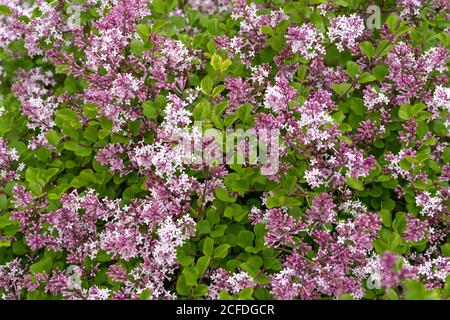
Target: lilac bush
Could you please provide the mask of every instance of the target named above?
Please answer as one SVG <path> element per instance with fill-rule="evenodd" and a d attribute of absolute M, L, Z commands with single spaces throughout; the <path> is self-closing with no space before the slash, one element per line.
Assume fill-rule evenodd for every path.
<path fill-rule="evenodd" d="M 0 0 L 0 298 L 7 299 L 450 299 L 450 142 L 450 89 L 448 85 L 450 13 L 448 1 L 280 0 L 56 0 Z"/>

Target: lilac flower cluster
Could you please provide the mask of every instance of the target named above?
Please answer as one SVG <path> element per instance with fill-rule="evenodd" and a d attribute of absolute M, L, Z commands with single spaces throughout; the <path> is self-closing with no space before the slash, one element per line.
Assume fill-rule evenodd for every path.
<path fill-rule="evenodd" d="M 449 46 L 446 1 L 403 0 L 383 3 L 381 30 L 370 30 L 365 22 L 368 2 L 352 12 L 344 2 L 313 4 L 287 0 L 280 9 L 277 1 L 216 0 L 162 1 L 134 0 L 78 1 L 75 7 L 81 15 L 79 25 L 71 23 L 73 7 L 60 1 L 0 1 L 0 294 L 1 299 L 43 298 L 80 299 L 227 299 L 242 298 L 311 299 L 351 297 L 355 299 L 406 298 L 408 281 L 413 281 L 447 299 L 450 276 L 450 213 L 448 204 L 450 175 L 450 90 L 448 86 Z M 231 141 L 205 135 L 209 129 L 232 136 L 239 131 L 254 134 L 263 147 L 252 162 L 225 162 L 222 147 Z M 264 162 L 262 151 L 279 150 L 273 162 Z M 245 138 L 235 150 L 247 156 L 251 152 Z M 278 171 L 268 173 L 272 163 L 276 163 Z M 261 134 L 276 131 L 275 139 Z"/>
<path fill-rule="evenodd" d="M 354 14 L 347 17 L 345 16 L 339 16 L 331 20 L 331 25 L 328 31 L 328 36 L 331 41 L 336 42 L 336 45 L 339 51 L 344 51 L 344 47 L 348 49 L 352 52 L 356 52 L 358 49 L 358 42 L 364 34 L 365 27 L 362 18 Z"/>
<path fill-rule="evenodd" d="M 127 261 L 138 256 L 144 260 L 127 273 L 120 265 L 112 265 L 113 279 L 118 280 L 117 272 L 122 269 L 124 282 L 121 289 L 116 293 L 117 297 L 128 298 L 136 297 L 145 290 L 149 290 L 154 298 L 172 296 L 163 285 L 164 279 L 171 277 L 177 264 L 176 255 L 176 248 L 182 245 L 194 232 L 195 223 L 189 216 L 181 214 L 175 221 L 171 214 L 164 213 L 164 208 L 155 207 L 155 202 L 149 198 L 141 201 L 135 200 L 128 206 L 121 206 L 120 201 L 98 198 L 94 191 L 89 190 L 83 195 L 79 195 L 75 192 L 61 196 L 62 208 L 47 214 L 42 212 L 49 206 L 33 196 L 22 187 L 16 186 L 14 190 L 16 211 L 11 214 L 20 224 L 21 229 L 25 236 L 28 246 L 33 249 L 46 248 L 57 252 L 62 251 L 67 252 L 67 262 L 80 266 L 79 273 L 85 275 L 93 272 L 83 266 L 84 259 L 94 259 L 102 252 L 113 258 Z M 47 290 L 75 299 L 84 298 L 85 293 L 79 288 L 69 286 L 70 277 L 57 272 L 41 276 L 48 280 Z M 154 238 L 148 231 L 157 226 L 158 230 Z M 101 221 L 105 229 L 99 232 L 96 226 Z M 108 292 L 104 292 L 105 298 L 111 297 Z M 78 214 L 81 209 L 84 211 L 83 215 Z"/>
<path fill-rule="evenodd" d="M 15 180 L 19 180 L 20 176 L 20 172 L 24 169 L 24 164 L 22 163 L 17 164 L 19 157 L 17 151 L 13 148 L 9 148 L 5 140 L 0 138 L 0 182 L 5 185 L 9 182 Z"/>

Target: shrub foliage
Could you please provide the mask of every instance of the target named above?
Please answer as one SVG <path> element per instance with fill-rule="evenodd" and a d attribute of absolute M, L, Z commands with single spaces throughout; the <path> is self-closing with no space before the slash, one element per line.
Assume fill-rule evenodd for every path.
<path fill-rule="evenodd" d="M 449 161 L 450 91 L 448 87 L 449 43 L 448 3 L 444 0 L 424 1 L 304 0 L 70 0 L 0 0 L 0 296 L 5 299 L 426 299 L 450 298 L 450 262 Z M 263 162 L 260 153 L 254 162 L 224 161 L 193 157 L 184 141 L 199 141 L 206 154 L 218 155 L 227 141 L 217 141 L 203 133 L 210 129 L 223 133 L 242 130 L 256 135 L 269 129 L 279 135 L 266 146 L 272 151 L 278 146 L 278 156 Z M 237 143 L 240 150 L 245 150 L 245 139 Z"/>

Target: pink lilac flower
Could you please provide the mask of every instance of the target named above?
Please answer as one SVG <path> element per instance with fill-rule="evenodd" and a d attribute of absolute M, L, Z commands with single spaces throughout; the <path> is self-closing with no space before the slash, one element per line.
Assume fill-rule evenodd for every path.
<path fill-rule="evenodd" d="M 126 260 L 139 256 L 145 260 L 131 271 L 129 281 L 123 269 L 110 269 L 117 273 L 116 279 L 127 279 L 124 283 L 124 294 L 129 298 L 140 294 L 137 290 L 152 289 L 152 297 L 167 297 L 168 293 L 162 280 L 171 276 L 177 265 L 176 254 L 176 248 L 181 245 L 194 234 L 195 223 L 191 218 L 185 215 L 180 217 L 176 214 L 179 209 L 164 199 L 162 194 L 155 200 L 146 199 L 142 200 L 135 199 L 129 206 L 120 207 L 120 200 L 99 199 L 93 191 L 88 191 L 84 196 L 79 196 L 75 191 L 69 194 L 63 194 L 61 198 L 62 208 L 49 213 L 41 213 L 47 207 L 36 200 L 20 186 L 16 186 L 14 192 L 17 196 L 15 203 L 17 210 L 11 216 L 18 221 L 30 247 L 34 249 L 45 247 L 57 251 L 67 251 L 67 262 L 81 265 L 86 257 L 94 259 L 101 249 L 113 257 Z M 48 289 L 62 292 L 67 296 L 73 295 L 68 288 L 70 279 L 59 274 L 54 274 L 58 278 L 48 280 L 52 283 Z M 83 298 L 90 297 L 97 299 L 109 297 L 108 291 L 90 287 L 92 291 L 82 292 Z M 142 227 L 157 228 L 155 238 Z M 162 206 L 155 207 L 155 201 L 166 201 L 167 209 Z M 97 224 L 102 221 L 106 223 L 103 231 L 97 231 Z M 139 286 L 134 285 L 137 280 L 141 281 Z M 79 214 L 82 209 L 84 214 Z"/>
<path fill-rule="evenodd" d="M 311 209 L 306 210 L 306 216 L 308 220 L 309 224 L 314 225 L 318 224 L 319 225 L 327 223 L 334 223 L 337 215 L 336 209 L 338 207 L 334 204 L 333 199 L 330 195 L 325 193 L 322 193 L 314 199 Z"/>
<path fill-rule="evenodd" d="M 295 99 L 296 95 L 295 89 L 290 86 L 287 79 L 283 77 L 276 78 L 276 82 L 274 86 L 269 85 L 267 88 L 264 100 L 264 106 L 269 109 L 277 113 L 288 110 L 290 102 Z"/>
<path fill-rule="evenodd" d="M 335 235 L 330 229 L 320 230 L 316 229 L 312 230 L 311 235 L 319 247 L 317 254 L 314 258 L 310 259 L 305 256 L 308 246 L 304 247 L 301 253 L 295 252 L 287 258 L 283 264 L 283 269 L 271 277 L 271 292 L 277 299 L 316 299 L 322 295 L 337 297 L 343 294 L 350 294 L 357 298 L 362 298 L 364 291 L 361 285 L 361 280 L 358 280 L 359 275 L 354 271 L 361 267 L 365 266 L 368 260 L 367 252 L 373 248 L 371 244 L 380 228 L 380 220 L 376 214 L 362 214 L 356 218 L 338 224 Z"/>
<path fill-rule="evenodd" d="M 229 109 L 227 109 L 227 112 L 232 113 L 239 107 L 247 102 L 251 104 L 255 103 L 253 89 L 246 81 L 241 78 L 233 78 L 229 77 L 225 79 L 225 85 L 228 90 L 229 102 Z"/>
<path fill-rule="evenodd" d="M 260 31 L 261 26 L 269 26 L 274 29 L 279 23 L 287 18 L 286 14 L 281 9 L 277 11 L 273 11 L 268 15 L 258 15 L 256 5 L 252 3 L 248 5 L 245 0 L 236 0 L 232 9 L 231 19 L 240 20 L 240 29 L 237 35 L 232 37 L 222 36 L 214 38 L 219 49 L 225 49 L 228 53 L 228 57 L 231 58 L 237 54 L 245 65 L 250 66 L 252 60 L 260 50 L 264 49 L 264 44 L 266 40 L 266 35 Z"/>
<path fill-rule="evenodd" d="M 110 172 L 115 173 L 113 172 L 118 171 L 121 175 L 125 175 L 127 171 L 123 160 L 120 155 L 126 151 L 123 145 L 117 144 L 110 144 L 104 148 L 100 149 L 97 154 L 96 159 L 100 164 L 104 165 L 108 165 Z"/>
<path fill-rule="evenodd" d="M 106 288 L 100 288 L 95 285 L 93 285 L 88 289 L 86 300 L 107 300 L 109 297 L 110 293 L 110 289 Z"/>
<path fill-rule="evenodd" d="M 32 11 L 36 8 L 36 4 L 32 3 L 25 2 L 20 0 L 1 0 L 0 5 L 6 5 L 12 13 L 11 16 L 6 15 L 2 15 L 0 19 L 0 47 L 6 50 L 10 43 L 17 40 L 21 38 L 21 33 L 15 32 L 13 24 L 17 23 L 16 22 L 16 18 L 20 16 L 25 16 L 29 18 L 32 16 Z"/>
<path fill-rule="evenodd" d="M 396 254 L 387 251 L 380 255 L 374 254 L 368 259 L 366 265 L 357 268 L 356 272 L 358 276 L 366 280 L 367 286 L 372 285 L 376 289 L 386 288 L 387 289 L 398 286 L 403 281 L 409 279 L 417 279 L 417 268 L 413 266 L 404 258 Z"/>
<path fill-rule="evenodd" d="M 387 62 L 389 69 L 389 74 L 387 78 L 392 81 L 396 90 L 400 94 L 395 98 L 394 103 L 398 104 L 409 103 L 412 98 L 416 98 L 425 84 L 430 77 L 432 72 L 442 72 L 446 70 L 445 61 L 449 54 L 447 49 L 440 47 L 435 47 L 430 49 L 422 55 L 419 55 L 418 49 L 412 47 L 404 42 L 400 42 L 388 53 Z"/>
<path fill-rule="evenodd" d="M 419 16 L 420 14 L 420 10 L 423 6 L 423 1 L 421 0 L 397 0 L 397 5 L 404 8 L 403 9 L 400 14 L 401 16 L 410 17 Z"/>
<path fill-rule="evenodd" d="M 210 275 L 211 283 L 209 287 L 208 296 L 209 299 L 219 299 L 221 292 L 225 292 L 233 295 L 237 295 L 242 290 L 248 288 L 252 288 L 256 285 L 252 277 L 247 273 L 243 271 L 232 273 L 220 268 L 218 268 Z"/>
<path fill-rule="evenodd" d="M 411 175 L 409 171 L 404 169 L 400 166 L 400 161 L 401 161 L 407 157 L 407 156 L 414 157 L 416 153 L 416 151 L 409 148 L 405 148 L 405 149 L 400 150 L 398 154 L 396 155 L 393 154 L 389 152 L 385 154 L 385 160 L 389 162 L 386 166 L 387 171 L 389 172 L 392 177 L 396 178 L 401 177 L 404 179 L 408 179 L 412 176 Z"/>
<path fill-rule="evenodd" d="M 22 114 L 28 117 L 27 127 L 33 130 L 38 130 L 39 134 L 28 143 L 31 150 L 41 146 L 49 146 L 45 134 L 55 126 L 54 117 L 59 103 L 53 94 L 53 90 L 50 89 L 55 83 L 52 72 L 38 68 L 34 68 L 29 71 L 21 70 L 18 73 L 18 80 L 12 86 L 15 95 L 21 103 Z"/>
<path fill-rule="evenodd" d="M 133 31 L 135 27 L 135 23 L 145 16 L 150 15 L 150 11 L 148 7 L 148 0 L 119 0 L 112 8 L 107 15 L 103 17 L 99 21 L 95 22 L 95 27 L 101 30 L 107 30 L 112 28 L 116 28 L 120 26 L 124 33 L 129 33 Z"/>
<path fill-rule="evenodd" d="M 325 49 L 323 45 L 324 35 L 318 32 L 317 31 L 313 24 L 305 24 L 300 27 L 292 27 L 288 28 L 288 32 L 285 37 L 287 41 L 290 46 L 293 53 L 298 53 L 307 59 L 313 59 L 317 57 L 317 55 L 325 55 Z"/>
<path fill-rule="evenodd" d="M 266 222 L 267 235 L 264 237 L 266 245 L 277 248 L 283 246 L 290 244 L 294 244 L 294 237 L 301 231 L 305 229 L 305 226 L 300 220 L 296 221 L 293 217 L 286 213 L 283 213 L 281 209 L 271 209 L 266 212 L 264 219 Z"/>
<path fill-rule="evenodd" d="M 188 1 L 193 10 L 196 10 L 208 15 L 212 15 L 216 13 L 219 13 L 224 12 L 229 10 L 230 4 L 233 2 L 230 0 L 190 0 Z"/>
<path fill-rule="evenodd" d="M 251 67 L 252 73 L 251 79 L 253 83 L 259 86 L 262 86 L 266 84 L 269 80 L 269 76 L 271 69 L 271 67 L 267 64 L 263 64 L 258 66 L 253 66 Z"/>
<path fill-rule="evenodd" d="M 17 258 L 15 259 L 4 264 L 5 265 L 0 265 L 0 288 L 3 289 L 3 293 L 1 297 L 2 300 L 19 300 L 24 289 L 34 289 L 31 278 L 27 273 L 27 271 L 21 264 L 20 260 Z"/>
<path fill-rule="evenodd" d="M 400 141 L 407 143 L 409 142 L 413 142 L 416 135 L 417 126 L 417 122 L 414 118 L 410 118 L 403 126 L 405 132 L 399 132 L 399 137 Z"/>
<path fill-rule="evenodd" d="M 408 214 L 407 217 L 407 228 L 402 235 L 404 240 L 408 241 L 415 242 L 422 240 L 426 235 L 429 227 L 429 224 L 427 220 L 421 221 L 420 219 L 416 218 L 410 214 Z"/>
<path fill-rule="evenodd" d="M 363 19 L 355 14 L 353 14 L 349 16 L 339 16 L 331 20 L 331 25 L 328 31 L 328 36 L 332 42 L 335 42 L 337 47 L 340 52 L 344 51 L 344 47 L 348 48 L 352 52 L 357 52 L 359 43 L 358 42 L 363 34 L 365 28 Z"/>
<path fill-rule="evenodd" d="M 450 258 L 448 257 L 439 256 L 435 258 L 425 258 L 417 265 L 416 269 L 419 276 L 426 281 L 426 287 L 430 289 L 437 288 L 442 288 L 444 282 L 445 283 L 447 278 L 450 274 Z"/>
<path fill-rule="evenodd" d="M 389 103 L 389 100 L 386 95 L 382 92 L 377 91 L 374 87 L 370 86 L 367 86 L 364 90 L 364 104 L 368 111 L 373 111 L 374 109 L 387 104 Z"/>
<path fill-rule="evenodd" d="M 380 269 L 382 275 L 381 280 L 381 285 L 384 287 L 389 288 L 398 286 L 403 280 L 412 278 L 416 278 L 416 272 L 415 268 L 409 265 L 406 261 L 394 254 L 387 251 L 385 254 L 381 256 L 379 261 Z M 400 259 L 401 264 L 398 264 Z"/>
<path fill-rule="evenodd" d="M 365 157 L 362 151 L 357 149 L 353 146 L 351 146 L 344 142 L 340 142 L 338 150 L 332 148 L 333 155 L 325 154 L 314 157 L 310 160 L 310 168 L 305 171 L 305 177 L 309 185 L 314 188 L 324 185 L 325 186 L 332 185 L 333 187 L 337 187 L 345 183 L 345 178 L 352 178 L 356 180 L 362 177 L 366 177 L 375 166 L 376 161 L 375 157 L 371 156 Z"/>
<path fill-rule="evenodd" d="M 39 1 L 39 6 L 40 16 L 30 20 L 30 22 L 26 23 L 22 20 L 18 21 L 14 28 L 21 33 L 22 33 L 25 41 L 24 45 L 31 57 L 44 54 L 40 42 L 42 40 L 47 44 L 53 43 L 54 47 L 59 47 L 63 42 L 63 33 L 69 29 L 67 23 L 65 23 L 62 16 L 57 7 L 50 4 L 44 1 Z"/>
<path fill-rule="evenodd" d="M 416 196 L 416 205 L 420 207 L 421 207 L 421 214 L 425 216 L 435 217 L 442 213 L 444 213 L 444 206 L 442 202 L 444 200 L 438 196 L 431 196 L 431 195 L 428 191 L 424 191 L 422 192 Z"/>
<path fill-rule="evenodd" d="M 19 158 L 17 151 L 13 148 L 9 148 L 7 142 L 2 138 L 0 138 L 0 181 L 4 186 L 9 182 L 14 180 L 18 180 L 20 176 L 20 171 L 22 171 L 25 165 L 21 164 L 15 166 Z"/>
<path fill-rule="evenodd" d="M 432 47 L 423 54 L 423 57 L 425 61 L 425 69 L 428 73 L 437 72 L 446 72 L 447 70 L 446 64 L 445 62 L 450 56 L 448 49 L 441 47 Z"/>
<path fill-rule="evenodd" d="M 357 130 L 357 133 L 354 135 L 353 140 L 354 142 L 359 143 L 364 145 L 368 145 L 372 143 L 373 142 L 375 138 L 380 137 L 384 134 L 385 130 L 383 125 L 378 125 L 375 121 L 371 120 L 365 120 L 361 122 L 360 126 Z"/>
<path fill-rule="evenodd" d="M 433 119 L 438 119 L 440 115 L 440 110 L 444 110 L 450 113 L 450 88 L 444 87 L 440 85 L 438 87 L 437 85 L 432 98 L 427 104 L 428 106 L 427 110 L 431 112 L 432 114 Z"/>
<path fill-rule="evenodd" d="M 331 147 L 334 143 L 338 133 L 337 128 L 333 125 L 334 121 L 328 112 L 336 107 L 333 102 L 329 102 L 329 97 L 325 95 L 325 99 L 322 99 L 320 94 L 312 95 L 297 111 L 300 115 L 300 119 L 297 123 L 298 127 L 303 128 L 299 138 L 301 143 L 310 146 L 314 144 L 318 151 Z"/>
<path fill-rule="evenodd" d="M 325 65 L 323 59 L 317 58 L 311 62 L 310 66 L 310 70 L 307 76 L 307 78 L 311 83 L 313 85 L 323 89 L 327 89 L 331 90 L 333 84 L 338 83 L 343 83 L 348 81 L 348 76 L 345 70 L 342 66 L 331 67 Z"/>

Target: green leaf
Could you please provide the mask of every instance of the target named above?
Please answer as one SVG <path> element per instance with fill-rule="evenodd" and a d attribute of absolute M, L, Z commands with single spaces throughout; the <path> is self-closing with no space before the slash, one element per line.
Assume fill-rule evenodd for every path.
<path fill-rule="evenodd" d="M 358 74 L 360 71 L 360 66 L 356 63 L 352 61 L 348 61 L 346 65 L 347 69 L 347 73 L 351 79 L 354 79 L 357 73 Z"/>
<path fill-rule="evenodd" d="M 428 146 L 424 146 L 426 147 L 422 147 L 416 154 L 414 160 L 417 163 L 422 163 L 429 158 L 431 153 L 431 148 Z"/>
<path fill-rule="evenodd" d="M 92 151 L 91 148 L 83 146 L 78 145 L 75 150 L 75 154 L 78 156 L 82 157 L 86 157 L 90 155 Z"/>
<path fill-rule="evenodd" d="M 206 215 L 207 219 L 211 224 L 212 225 L 216 224 L 220 222 L 220 218 L 216 211 L 212 208 L 207 210 Z"/>
<path fill-rule="evenodd" d="M 259 271 L 263 264 L 263 261 L 261 257 L 257 256 L 252 256 L 244 263 L 243 263 L 240 265 L 241 269 L 242 269 L 250 274 L 250 275 L 255 276 Z"/>
<path fill-rule="evenodd" d="M 396 212 L 395 218 L 392 225 L 395 231 L 396 231 L 400 234 L 404 232 L 405 231 L 407 227 L 406 214 L 403 212 L 398 212 L 397 214 Z"/>
<path fill-rule="evenodd" d="M 91 143 L 95 143 L 97 141 L 98 135 L 97 137 L 97 132 L 98 124 L 94 125 L 89 125 L 83 133 L 83 138 L 87 141 Z"/>
<path fill-rule="evenodd" d="M 450 257 L 450 243 L 447 243 L 443 245 L 442 244 L 441 249 L 442 255 L 446 257 Z"/>
<path fill-rule="evenodd" d="M 211 260 L 209 256 L 203 256 L 199 258 L 197 262 L 196 267 L 199 273 L 200 278 L 202 276 L 203 276 L 210 264 Z"/>
<path fill-rule="evenodd" d="M 56 131 L 52 130 L 46 133 L 46 137 L 49 143 L 54 146 L 57 146 L 59 142 L 60 142 L 62 138 Z"/>
<path fill-rule="evenodd" d="M 176 6 L 178 2 L 178 0 L 166 0 L 167 12 L 171 12 Z"/>
<path fill-rule="evenodd" d="M 193 112 L 194 119 L 197 121 L 209 120 L 210 116 L 211 116 L 212 108 L 211 104 L 208 101 L 204 100 L 197 104 Z"/>
<path fill-rule="evenodd" d="M 4 5 L 0 5 L 0 15 L 4 15 L 9 16 L 11 13 L 8 6 Z"/>
<path fill-rule="evenodd" d="M 193 267 L 185 267 L 182 272 L 183 276 L 184 275 L 187 286 L 194 286 L 197 284 L 197 280 L 199 276 L 199 273 L 197 268 Z"/>
<path fill-rule="evenodd" d="M 348 177 L 346 180 L 346 184 L 350 187 L 352 188 L 360 191 L 364 190 L 364 187 L 361 181 L 358 181 L 353 178 L 354 177 Z"/>
<path fill-rule="evenodd" d="M 379 43 L 375 52 L 375 55 L 378 57 L 383 57 L 387 55 L 389 51 L 393 48 L 393 46 L 389 40 L 381 40 Z"/>
<path fill-rule="evenodd" d="M 199 285 L 194 288 L 193 295 L 196 297 L 201 297 L 206 296 L 209 290 L 208 286 L 204 285 Z"/>
<path fill-rule="evenodd" d="M 339 96 L 343 96 L 346 92 L 349 92 L 350 87 L 351 89 L 351 84 L 347 83 L 342 83 L 338 84 L 334 84 L 333 83 L 332 88 Z"/>
<path fill-rule="evenodd" d="M 253 288 L 246 288 L 242 290 L 241 290 L 238 297 L 240 301 L 241 300 L 248 300 L 252 299 L 253 292 Z"/>
<path fill-rule="evenodd" d="M 386 64 L 379 64 L 373 68 L 372 73 L 375 78 L 379 81 L 383 81 L 388 74 L 388 68 Z"/>
<path fill-rule="evenodd" d="M 214 257 L 217 258 L 223 259 L 224 258 L 228 255 L 228 251 L 230 247 L 230 245 L 228 244 L 224 244 L 220 245 L 214 249 Z"/>
<path fill-rule="evenodd" d="M 217 198 L 223 201 L 228 203 L 232 203 L 236 201 L 236 198 L 233 198 L 229 197 L 229 195 L 226 189 L 222 188 L 217 188 L 215 191 Z"/>
<path fill-rule="evenodd" d="M 398 114 L 399 118 L 403 120 L 408 120 L 410 118 L 409 111 L 410 110 L 408 110 L 410 106 L 406 104 L 404 104 L 400 106 Z"/>
<path fill-rule="evenodd" d="M 221 70 L 222 61 L 222 57 L 219 55 L 215 53 L 211 58 L 211 62 L 210 63 L 214 70 L 219 71 Z"/>
<path fill-rule="evenodd" d="M 152 101 L 145 101 L 143 104 L 143 115 L 150 119 L 157 119 L 158 114 L 158 110 L 154 102 Z"/>
<path fill-rule="evenodd" d="M 450 147 L 446 147 L 443 152 L 443 159 L 444 163 L 450 163 Z"/>
<path fill-rule="evenodd" d="M 212 92 L 212 97 L 214 98 L 218 96 L 221 92 L 225 90 L 226 87 L 223 85 L 219 85 L 215 87 Z"/>
<path fill-rule="evenodd" d="M 181 266 L 185 267 L 190 266 L 194 259 L 194 257 L 187 255 L 186 254 L 184 251 L 180 250 L 178 250 L 177 255 L 177 260 L 180 264 Z"/>
<path fill-rule="evenodd" d="M 154 0 L 152 3 L 153 7 L 154 7 L 156 12 L 162 14 L 166 13 L 166 7 L 165 0 Z"/>
<path fill-rule="evenodd" d="M 138 24 L 136 27 L 136 31 L 141 37 L 144 40 L 148 39 L 148 38 L 150 35 L 150 25 Z"/>
<path fill-rule="evenodd" d="M 269 44 L 272 48 L 273 49 L 278 52 L 282 49 L 286 41 L 284 37 L 282 36 L 275 36 L 271 38 L 268 41 Z"/>
<path fill-rule="evenodd" d="M 399 113 L 398 112 L 399 117 L 403 120 L 408 120 L 416 115 L 421 111 L 425 109 L 426 109 L 426 105 L 422 103 L 417 103 L 412 106 L 407 104 L 404 104 L 400 106 Z"/>
<path fill-rule="evenodd" d="M 205 76 L 202 80 L 200 86 L 202 90 L 203 93 L 207 95 L 211 92 L 213 85 L 214 84 L 212 79 L 208 76 Z"/>
<path fill-rule="evenodd" d="M 285 196 L 280 195 L 276 195 L 272 197 L 270 197 L 267 201 L 267 205 L 266 203 L 267 208 L 272 209 L 270 208 L 280 207 L 284 205 L 285 197 Z"/>
<path fill-rule="evenodd" d="M 189 291 L 188 287 L 187 286 L 185 277 L 182 273 L 178 278 L 176 286 L 176 291 L 177 289 L 178 294 L 185 296 L 187 296 Z"/>
<path fill-rule="evenodd" d="M 365 72 L 359 77 L 358 82 L 363 84 L 366 83 L 371 82 L 376 80 L 376 77 L 375 77 L 369 73 Z"/>
<path fill-rule="evenodd" d="M 232 61 L 229 59 L 224 60 L 221 64 L 220 68 L 220 72 L 222 73 L 228 69 L 232 64 Z"/>
<path fill-rule="evenodd" d="M 55 116 L 55 122 L 58 127 L 63 128 L 67 126 L 73 128 L 78 129 L 82 126 L 75 111 L 71 110 L 72 109 L 64 108 L 66 109 L 62 109 L 58 110 Z"/>
<path fill-rule="evenodd" d="M 334 121 L 334 122 L 339 123 L 341 123 L 344 119 L 345 121 L 345 114 L 341 111 L 339 111 L 331 115 Z"/>
<path fill-rule="evenodd" d="M 48 273 L 52 268 L 53 264 L 52 258 L 50 257 L 43 257 L 37 262 L 31 265 L 29 269 L 32 274 L 44 273 Z"/>
<path fill-rule="evenodd" d="M 392 33 L 396 33 L 394 32 L 396 31 L 399 18 L 400 17 L 396 14 L 394 13 L 390 15 L 387 20 L 387 24 L 389 29 Z"/>
<path fill-rule="evenodd" d="M 238 245 L 245 249 L 245 248 L 253 246 L 254 235 L 253 232 L 246 230 L 242 230 L 241 232 L 240 230 L 238 237 L 238 242 L 237 240 Z"/>
<path fill-rule="evenodd" d="M 271 27 L 267 25 L 262 25 L 264 26 L 260 26 L 262 27 L 260 28 L 263 33 L 269 35 L 274 35 L 274 31 Z"/>
<path fill-rule="evenodd" d="M 8 206 L 8 200 L 5 194 L 0 194 L 0 210 L 3 210 L 7 208 Z M 1 219 L 1 215 L 0 217 Z M 1 225 L 0 227 L 1 229 Z"/>
<path fill-rule="evenodd" d="M 416 280 L 407 280 L 403 283 L 404 291 L 404 299 L 407 300 L 439 300 L 439 294 L 434 289 L 433 291 L 425 289 L 424 285 Z"/>
<path fill-rule="evenodd" d="M 350 103 L 350 107 L 355 114 L 358 115 L 363 115 L 366 111 L 363 100 L 358 98 L 351 98 Z"/>
<path fill-rule="evenodd" d="M 213 255 L 214 245 L 214 241 L 212 238 L 208 237 L 204 240 L 203 249 L 203 253 L 207 256 L 211 256 Z"/>
<path fill-rule="evenodd" d="M 14 255 L 16 255 L 20 256 L 25 255 L 27 251 L 27 247 L 25 243 L 24 242 L 20 240 L 17 240 L 13 242 L 12 247 L 12 251 Z"/>
<path fill-rule="evenodd" d="M 151 296 L 151 291 L 150 289 L 147 289 L 143 290 L 139 296 L 139 300 L 150 300 Z"/>
<path fill-rule="evenodd" d="M 217 18 L 213 18 L 208 20 L 207 27 L 208 32 L 212 35 L 218 35 L 219 33 L 218 24 L 218 20 Z"/>
<path fill-rule="evenodd" d="M 202 220 L 198 222 L 196 226 L 197 233 L 198 235 L 205 234 L 209 233 L 211 229 L 210 223 L 206 220 Z"/>
<path fill-rule="evenodd" d="M 390 227 L 392 224 L 392 216 L 391 211 L 387 210 L 381 210 L 380 212 L 380 216 L 384 225 L 387 227 Z"/>
<path fill-rule="evenodd" d="M 133 55 L 137 57 L 141 57 L 144 49 L 144 44 L 141 40 L 135 39 L 133 39 L 130 44 L 130 48 Z"/>
<path fill-rule="evenodd" d="M 361 43 L 360 44 L 360 48 L 361 50 L 369 60 L 371 60 L 374 54 L 375 50 L 372 43 L 369 41 L 365 41 Z"/>
<path fill-rule="evenodd" d="M 239 119 L 245 123 L 248 123 L 249 118 L 251 113 L 253 109 L 253 105 L 247 103 L 243 105 L 237 110 L 237 114 L 239 117 Z"/>
<path fill-rule="evenodd" d="M 385 210 L 391 211 L 395 209 L 396 204 L 394 200 L 390 199 L 386 199 L 381 202 L 381 207 L 384 211 Z"/>

